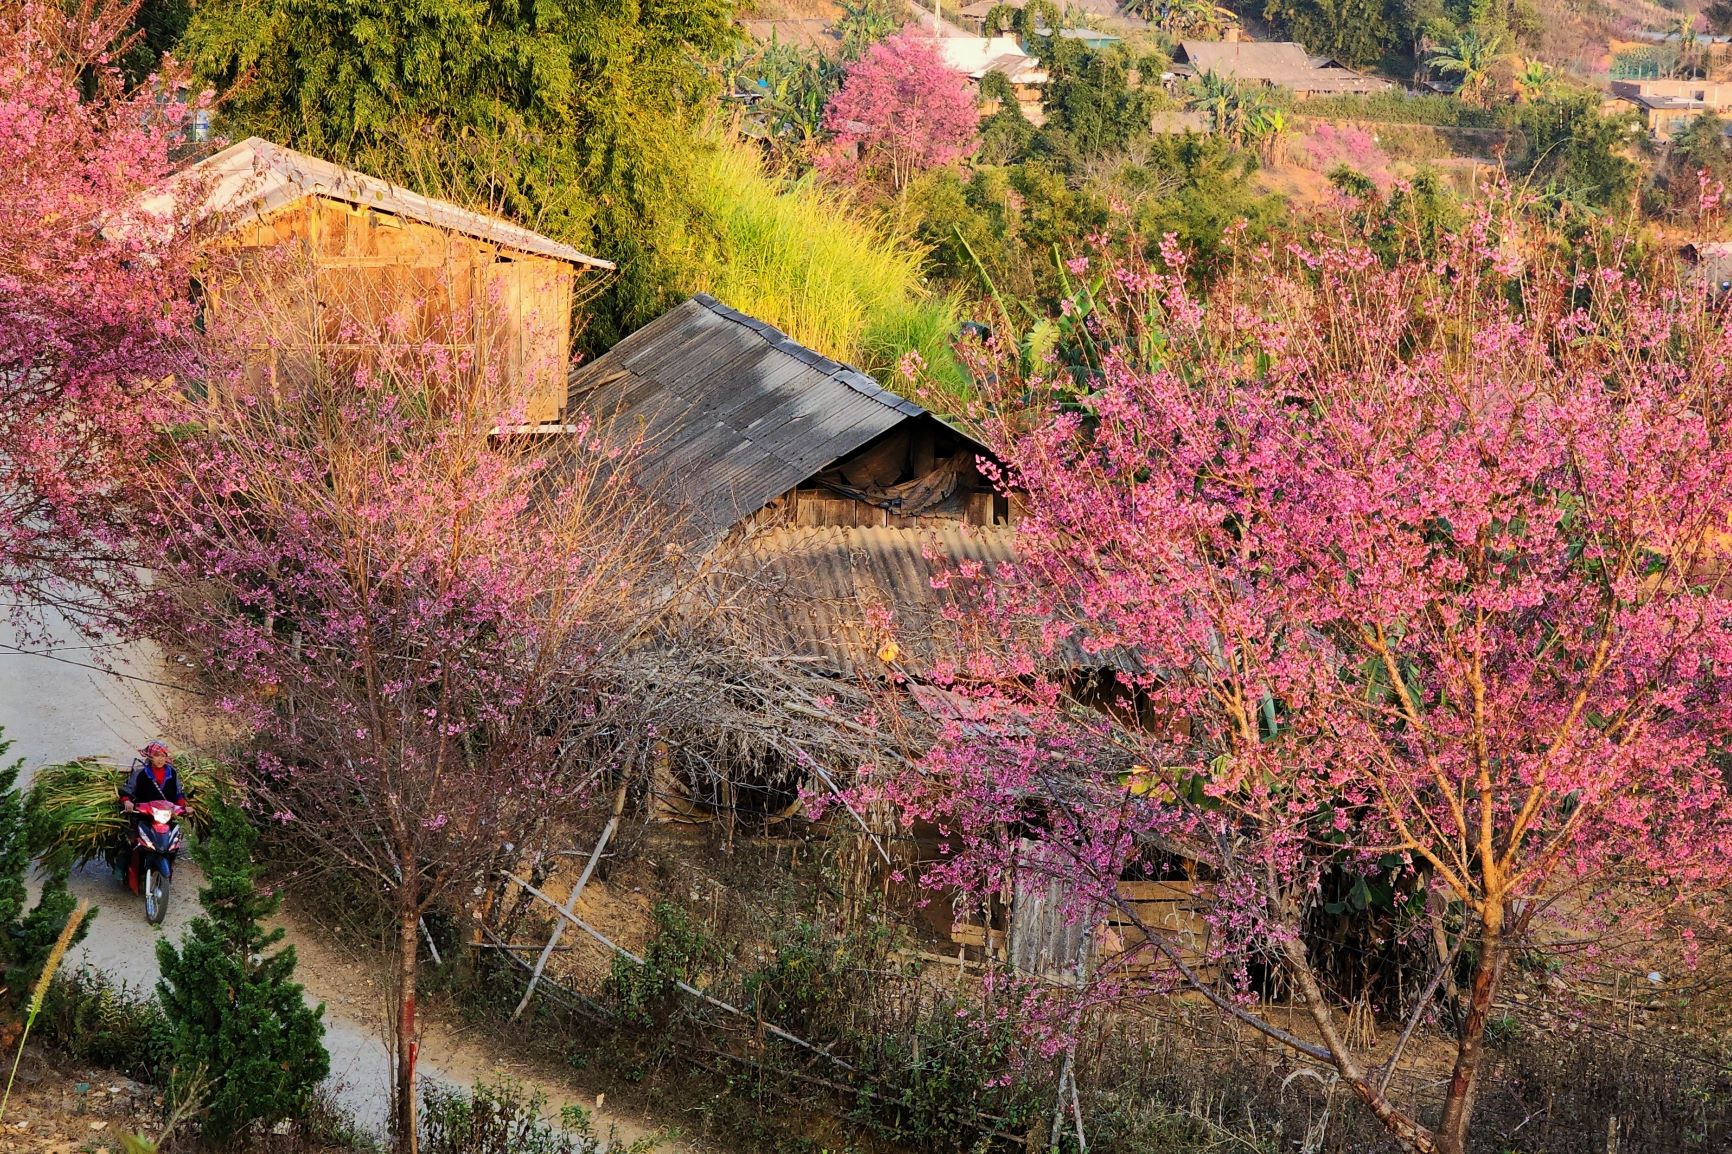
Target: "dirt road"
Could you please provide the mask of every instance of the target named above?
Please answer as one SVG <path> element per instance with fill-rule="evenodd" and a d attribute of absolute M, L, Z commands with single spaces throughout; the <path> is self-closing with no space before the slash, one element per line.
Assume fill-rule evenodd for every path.
<path fill-rule="evenodd" d="M 98 647 L 62 628 L 46 641 L 21 638 L 0 622 L 0 723 L 13 746 L 9 756 L 25 760 L 24 783 L 42 765 L 98 753 L 126 762 L 141 745 L 160 735 L 180 748 L 189 728 L 170 714 L 186 711 L 185 696 L 167 687 L 174 673 L 151 651 Z M 300 957 L 298 973 L 310 1002 L 325 1003 L 326 1045 L 331 1057 L 331 1082 L 339 1100 L 364 1128 L 381 1130 L 388 1113 L 388 1053 L 384 1040 L 384 992 L 366 963 L 344 954 L 311 927 L 285 922 Z M 195 897 L 202 880 L 191 860 L 184 859 L 178 868 L 165 925 L 156 930 L 145 923 L 141 903 L 97 864 L 73 877 L 73 892 L 102 908 L 72 963 L 86 965 L 137 988 L 151 989 L 159 978 L 154 946 L 160 934 L 178 941 L 197 908 Z M 433 1021 L 422 1041 L 422 1074 L 447 1083 L 465 1085 L 506 1072 L 546 1093 L 553 1109 L 572 1104 L 593 1108 L 595 1101 L 567 1086 L 547 1082 L 455 1031 Z M 605 1133 L 611 1126 L 625 1143 L 655 1132 L 646 1120 L 603 1111 L 597 1128 Z M 692 1149 L 681 1142 L 660 1143 L 663 1151 Z"/>

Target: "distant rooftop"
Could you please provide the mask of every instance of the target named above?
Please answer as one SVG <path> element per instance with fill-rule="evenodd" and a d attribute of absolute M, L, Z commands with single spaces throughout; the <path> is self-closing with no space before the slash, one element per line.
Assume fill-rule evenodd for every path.
<path fill-rule="evenodd" d="M 999 72 L 1018 82 L 1033 84 L 1044 83 L 1048 76 L 1037 59 L 1029 54 L 1014 36 L 1002 35 L 993 37 L 946 37 L 935 40 L 933 44 L 952 71 L 961 72 L 977 80 L 991 72 Z"/>
<path fill-rule="evenodd" d="M 1183 40 L 1180 45 L 1179 58 L 1197 72 L 1207 72 L 1233 80 L 1252 81 L 1314 93 L 1337 92 L 1345 93 L 1382 91 L 1392 87 L 1388 81 L 1342 68 L 1330 58 L 1308 54 L 1302 45 L 1293 42 L 1215 41 Z"/>

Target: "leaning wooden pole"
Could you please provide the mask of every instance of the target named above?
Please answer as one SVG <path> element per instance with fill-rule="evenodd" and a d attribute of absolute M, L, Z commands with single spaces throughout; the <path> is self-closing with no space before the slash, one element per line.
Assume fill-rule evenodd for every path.
<path fill-rule="evenodd" d="M 551 936 L 534 966 L 525 992 L 509 1020 L 514 1023 L 529 1005 L 550 957 L 555 952 L 567 923 L 621 820 L 626 800 L 630 775 L 622 770 L 620 782 L 615 792 L 611 814 L 581 874 L 560 909 L 563 916 L 555 919 Z"/>

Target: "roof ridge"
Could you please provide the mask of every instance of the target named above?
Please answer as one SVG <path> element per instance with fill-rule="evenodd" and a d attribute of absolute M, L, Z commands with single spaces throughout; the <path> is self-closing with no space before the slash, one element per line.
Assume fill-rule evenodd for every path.
<path fill-rule="evenodd" d="M 250 136 L 204 156 L 178 171 L 148 196 L 174 198 L 193 172 L 214 173 L 215 184 L 200 212 L 221 212 L 240 208 L 260 212 L 273 207 L 270 181 L 280 182 L 276 187 L 292 190 L 291 200 L 307 196 L 322 196 L 417 220 L 433 227 L 489 241 L 498 247 L 601 269 L 613 269 L 615 265 L 497 214 L 420 193 L 405 184 L 257 136 Z M 247 190 L 243 179 L 249 167 L 251 177 L 270 176 L 264 187 Z"/>
<path fill-rule="evenodd" d="M 708 293 L 698 293 L 691 298 L 714 314 L 750 329 L 779 351 L 850 387 L 854 392 L 907 416 L 924 416 L 928 411 L 917 403 L 885 387 L 864 371 L 846 363 L 837 361 L 799 342 L 775 326 L 730 307 Z"/>

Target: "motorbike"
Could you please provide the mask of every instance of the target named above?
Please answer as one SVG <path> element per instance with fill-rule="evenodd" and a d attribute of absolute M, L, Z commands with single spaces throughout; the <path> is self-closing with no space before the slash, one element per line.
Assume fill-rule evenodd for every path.
<path fill-rule="evenodd" d="M 183 847 L 183 833 L 176 818 L 186 813 L 185 806 L 159 800 L 139 804 L 134 811 L 134 842 L 127 848 L 137 861 L 137 871 L 127 871 L 130 888 L 144 897 L 146 921 L 152 925 L 160 925 L 166 913 L 170 882 L 176 857 Z"/>

